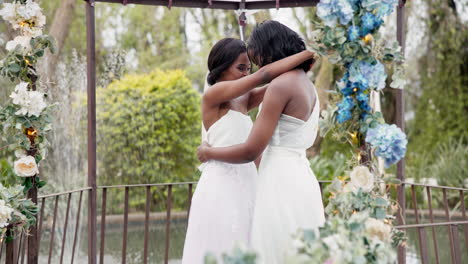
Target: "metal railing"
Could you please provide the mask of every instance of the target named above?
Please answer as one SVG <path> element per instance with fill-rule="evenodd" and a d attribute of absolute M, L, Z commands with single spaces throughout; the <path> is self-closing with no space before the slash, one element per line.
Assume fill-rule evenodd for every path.
<path fill-rule="evenodd" d="M 170 258 L 181 258 L 181 243 L 171 247 L 172 227 L 177 225 L 181 230 L 177 236 L 183 241 L 191 204 L 191 200 L 196 182 L 179 183 L 97 186 L 98 203 L 97 226 L 98 263 L 113 263 L 118 261 L 125 263 L 131 259 L 134 263 L 147 263 L 156 259 L 160 262 L 169 263 Z M 451 261 L 451 263 L 466 263 L 468 248 L 468 222 L 466 217 L 465 196 L 468 189 L 460 188 L 403 183 L 406 188 L 407 202 L 403 225 L 395 226 L 409 234 L 414 234 L 414 239 L 410 235 L 409 247 L 415 247 L 412 252 L 421 263 L 437 263 Z M 76 190 L 41 196 L 39 197 L 38 234 L 40 263 L 87 263 L 86 247 L 80 244 L 81 237 L 88 234 L 80 230 L 86 225 L 79 226 L 87 218 L 82 215 L 88 211 L 82 205 L 91 188 L 84 188 Z M 22 234 L 15 241 L 14 263 L 25 263 L 27 254 L 27 237 Z M 129 225 L 133 230 L 143 228 L 142 236 L 132 240 L 143 245 L 135 252 L 128 252 Z M 150 245 L 152 228 L 161 231 L 154 245 Z M 107 244 L 113 244 L 112 261 L 106 259 Z M 5 259 L 5 249 L 2 242 L 0 250 L 0 259 Z M 164 249 L 151 256 L 150 251 L 154 251 L 156 246 Z M 321 189 L 331 181 L 320 181 Z M 443 236 L 447 237 L 448 243 L 442 242 Z M 442 254 L 450 250 L 450 257 Z M 81 251 L 81 258 L 77 259 L 78 251 Z M 396 194 L 388 193 L 393 199 Z M 462 233 L 459 229 L 463 229 L 464 236 L 460 237 Z M 119 261 L 115 252 L 121 256 Z M 445 228 L 446 233 L 438 229 Z M 106 237 L 112 233 L 112 238 Z M 466 250 L 462 250 L 463 243 Z M 140 197 L 137 202 L 135 197 Z"/>

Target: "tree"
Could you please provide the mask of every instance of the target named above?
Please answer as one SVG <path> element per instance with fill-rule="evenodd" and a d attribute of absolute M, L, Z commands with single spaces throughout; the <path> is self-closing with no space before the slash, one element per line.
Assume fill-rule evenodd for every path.
<path fill-rule="evenodd" d="M 408 166 L 412 173 L 417 174 L 417 170 L 425 171 L 428 165 L 437 159 L 438 154 L 432 154 L 437 148 L 451 141 L 460 142 L 466 146 L 468 136 L 466 128 L 468 121 L 468 115 L 466 114 L 468 97 L 468 62 L 468 27 L 460 21 L 456 11 L 455 6 L 445 1 L 427 0 L 428 9 L 427 28 L 428 41 L 427 54 L 421 58 L 421 94 L 416 101 L 415 119 L 409 125 L 410 138 Z"/>
<path fill-rule="evenodd" d="M 200 103 L 200 97 L 184 74 L 182 70 L 156 70 L 148 74 L 142 75 L 128 75 L 104 88 L 98 90 L 97 118 L 98 122 L 98 181 L 102 184 L 157 183 L 186 181 L 195 179 L 197 160 L 194 152 L 200 141 L 200 128 L 201 120 L 199 107 Z"/>

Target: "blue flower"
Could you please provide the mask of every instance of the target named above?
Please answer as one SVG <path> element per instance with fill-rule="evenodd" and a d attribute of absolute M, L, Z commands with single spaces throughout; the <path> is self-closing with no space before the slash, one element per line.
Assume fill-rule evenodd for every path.
<path fill-rule="evenodd" d="M 337 103 L 338 108 L 337 113 L 337 119 L 338 123 L 342 123 L 352 118 L 352 113 L 351 111 L 355 106 L 356 105 L 354 100 L 351 96 L 347 96 L 343 98 L 343 100 L 338 105 Z"/>
<path fill-rule="evenodd" d="M 334 27 L 338 23 L 345 25 L 351 21 L 353 17 L 353 9 L 348 0 L 321 0 L 317 5 L 317 16 L 322 19 L 325 25 L 330 27 Z"/>
<path fill-rule="evenodd" d="M 360 36 L 360 32 L 359 34 L 360 30 L 359 27 L 355 26 L 352 26 L 348 28 L 348 38 L 350 41 L 354 41 L 358 39 Z"/>
<path fill-rule="evenodd" d="M 370 33 L 375 29 L 376 29 L 381 25 L 383 24 L 383 20 L 380 18 L 371 13 L 367 12 L 361 18 L 361 33 L 360 31 L 361 37 Z"/>
<path fill-rule="evenodd" d="M 407 143 L 407 139 L 405 134 L 395 125 L 381 124 L 374 128 L 370 128 L 367 132 L 365 140 L 368 143 L 375 149 L 375 155 L 380 157 L 384 159 L 386 168 L 393 164 L 397 162 L 405 156 Z"/>
<path fill-rule="evenodd" d="M 357 11 L 359 9 L 359 5 L 361 1 L 362 0 L 348 0 L 349 3 L 352 7 L 354 11 Z"/>
<path fill-rule="evenodd" d="M 373 64 L 368 62 L 362 61 L 354 61 L 349 67 L 349 80 L 353 82 L 362 90 L 364 90 L 370 87 L 377 90 L 382 90 L 386 85 L 385 81 L 387 77 L 384 65 L 379 62 Z"/>
<path fill-rule="evenodd" d="M 340 112 L 340 110 L 344 110 L 348 111 L 353 109 L 355 105 L 354 99 L 350 96 L 347 96 L 343 98 L 342 102 L 341 102 L 338 104 L 337 105 L 339 109 Z"/>
<path fill-rule="evenodd" d="M 362 0 L 362 4 L 361 2 L 362 7 L 366 9 L 366 10 L 375 14 L 379 17 L 381 18 L 392 13 L 398 3 L 398 0 Z"/>
<path fill-rule="evenodd" d="M 340 124 L 345 122 L 352 118 L 352 115 L 351 111 L 339 111 L 336 118 L 337 118 L 337 122 L 340 123 Z"/>
<path fill-rule="evenodd" d="M 360 103 L 364 102 L 368 102 L 369 101 L 369 97 L 368 95 L 361 92 L 356 96 L 357 101 Z"/>
<path fill-rule="evenodd" d="M 364 77 L 368 80 L 369 86 L 370 87 L 377 90 L 381 90 L 386 87 L 386 82 L 387 74 L 386 74 L 384 65 L 382 63 L 378 62 L 374 64 L 366 62 L 361 62 L 359 65 L 360 71 Z"/>
<path fill-rule="evenodd" d="M 359 106 L 363 111 L 367 112 L 371 112 L 372 109 L 371 108 L 368 102 L 369 101 L 361 101 L 359 102 Z"/>

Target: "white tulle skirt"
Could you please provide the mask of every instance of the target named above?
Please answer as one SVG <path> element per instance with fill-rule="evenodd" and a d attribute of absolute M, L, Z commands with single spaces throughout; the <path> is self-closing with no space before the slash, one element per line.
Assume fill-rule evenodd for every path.
<path fill-rule="evenodd" d="M 292 237 L 300 228 L 315 229 L 323 224 L 325 220 L 320 188 L 317 180 L 311 169 L 304 150 L 300 150 L 277 147 L 268 147 L 262 157 L 257 184 L 257 189 L 252 227 L 251 245 L 259 255 L 258 264 L 284 264 L 287 253 L 291 249 Z"/>
<path fill-rule="evenodd" d="M 230 252 L 238 242 L 244 245 L 249 245 L 255 195 L 255 183 L 257 176 L 257 170 L 254 163 L 240 164 L 229 164 L 215 161 L 211 161 L 201 165 L 202 173 L 193 197 L 183 255 L 182 264 L 202 264 L 206 254 L 211 253 L 219 259 L 222 254 Z"/>

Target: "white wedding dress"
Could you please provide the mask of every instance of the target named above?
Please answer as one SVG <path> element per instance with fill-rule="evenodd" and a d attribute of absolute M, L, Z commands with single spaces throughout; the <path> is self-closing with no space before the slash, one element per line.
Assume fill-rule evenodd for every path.
<path fill-rule="evenodd" d="M 259 258 L 257 264 L 284 264 L 287 253 L 291 247 L 292 237 L 300 228 L 314 229 L 320 226 L 325 222 L 324 211 L 319 184 L 314 174 L 310 168 L 310 164 L 306 156 L 306 151 L 314 142 L 318 131 L 319 109 L 318 95 L 312 114 L 306 122 L 288 115 L 282 114 L 269 144 L 263 154 L 259 170 L 254 213 L 252 227 L 251 245 L 258 254 Z"/>
<path fill-rule="evenodd" d="M 202 264 L 204 257 L 207 253 L 212 253 L 220 260 L 221 253 L 230 253 L 237 242 L 248 246 L 250 235 L 255 195 L 255 183 L 257 176 L 257 170 L 253 162 L 242 164 L 232 164 L 216 161 L 210 161 L 201 165 L 202 174 L 193 197 L 183 255 L 182 264 Z M 230 109 L 226 114 L 209 128 L 206 134 L 206 140 L 212 147 L 222 147 L 234 145 L 245 142 L 251 130 L 253 124 L 249 116 Z"/>

